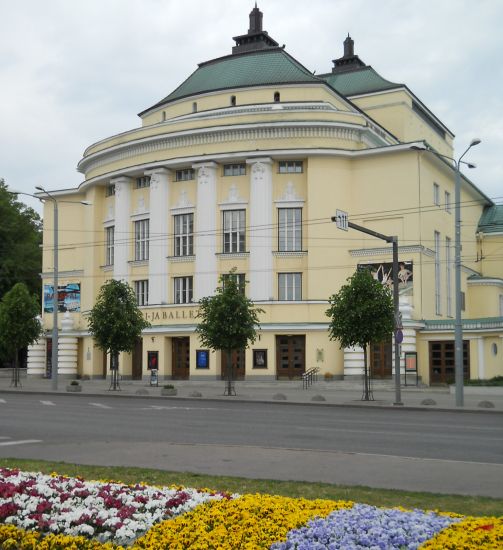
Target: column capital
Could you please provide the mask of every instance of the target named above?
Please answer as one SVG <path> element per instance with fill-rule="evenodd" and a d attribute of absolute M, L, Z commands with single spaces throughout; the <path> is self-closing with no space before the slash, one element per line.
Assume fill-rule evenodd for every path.
<path fill-rule="evenodd" d="M 163 167 L 158 167 L 160 168 L 156 168 L 145 170 L 144 173 L 147 176 L 151 176 L 156 174 L 161 175 L 169 176 L 172 172 L 170 169 Z"/>
<path fill-rule="evenodd" d="M 128 176 L 122 176 L 122 175 L 110 179 L 110 183 L 113 184 L 117 185 L 120 184 L 129 184 L 132 182 L 132 178 Z"/>
<path fill-rule="evenodd" d="M 218 165 L 216 162 L 212 161 L 206 161 L 208 162 L 203 162 L 192 164 L 192 169 L 207 168 L 215 169 L 219 166 Z"/>
<path fill-rule="evenodd" d="M 269 157 L 261 157 L 257 158 L 249 159 L 246 160 L 246 164 L 258 164 L 256 163 L 264 164 L 268 164 L 272 165 L 273 164 L 273 160 Z"/>

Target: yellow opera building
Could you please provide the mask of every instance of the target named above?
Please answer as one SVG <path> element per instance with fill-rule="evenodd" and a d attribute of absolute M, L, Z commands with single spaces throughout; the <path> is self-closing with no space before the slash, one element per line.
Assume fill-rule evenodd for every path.
<path fill-rule="evenodd" d="M 250 348 L 233 354 L 234 377 L 249 380 L 296 378 L 311 366 L 336 379 L 362 376 L 363 350 L 342 348 L 328 337 L 327 301 L 359 266 L 368 266 L 383 284 L 391 284 L 391 245 L 356 231 L 342 231 L 331 220 L 338 209 L 348 213 L 350 221 L 380 233 L 398 236 L 400 308 L 404 337 L 401 347 L 401 374 L 416 367 L 421 381 L 430 384 L 454 381 L 454 201 L 455 167 L 451 161 L 454 135 L 406 85 L 387 81 L 355 55 L 353 41 L 346 37 L 343 56 L 334 60 L 330 73 L 314 75 L 262 30 L 262 13 L 256 8 L 251 11 L 249 32 L 236 37 L 231 54 L 203 63 L 173 92 L 139 114 L 141 126 L 89 145 L 77 167 L 86 179 L 75 189 L 51 191 L 59 206 L 59 286 L 57 296 L 60 323 L 59 372 L 70 376 L 106 377 L 107 359 L 88 333 L 86 319 L 102 284 L 111 277 L 129 282 L 135 291 L 140 308 L 150 323 L 132 354 L 120 357 L 121 376 L 141 380 L 155 362 L 161 379 L 218 379 L 226 369 L 224 353 L 204 351 L 195 332 L 198 300 L 213 293 L 221 276 L 233 268 L 248 297 L 264 310 L 257 340 Z M 461 180 L 463 329 L 465 377 L 488 378 L 503 374 L 503 206 L 497 206 L 463 175 Z M 49 200 L 44 210 L 44 338 L 29 350 L 28 374 L 44 376 L 50 368 L 53 291 L 53 205 Z M 391 341 L 371 346 L 370 360 L 373 377 L 392 378 L 393 355 Z"/>

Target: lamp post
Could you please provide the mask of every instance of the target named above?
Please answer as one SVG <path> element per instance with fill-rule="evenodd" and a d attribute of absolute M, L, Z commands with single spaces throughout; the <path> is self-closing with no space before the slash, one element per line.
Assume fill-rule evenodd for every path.
<path fill-rule="evenodd" d="M 54 216 L 53 247 L 54 247 L 53 256 L 54 267 L 53 268 L 53 322 L 52 337 L 51 374 L 52 390 L 57 391 L 58 387 L 58 338 L 59 334 L 58 329 L 58 235 L 58 200 L 41 186 L 36 186 L 35 189 L 45 194 L 53 202 L 54 208 Z M 16 191 L 11 191 L 11 193 L 16 195 L 20 194 L 30 196 L 42 201 L 45 200 L 38 196 L 28 193 Z M 88 205 L 93 204 L 87 201 L 71 201 L 63 200 L 59 202 Z"/>
<path fill-rule="evenodd" d="M 461 310 L 462 303 L 461 280 L 461 213 L 460 206 L 461 184 L 461 178 L 460 167 L 462 163 L 467 165 L 470 168 L 475 168 L 475 165 L 462 160 L 471 148 L 481 143 L 480 139 L 474 138 L 466 149 L 457 161 L 450 157 L 436 152 L 425 147 L 412 146 L 412 149 L 419 150 L 423 150 L 431 153 L 438 157 L 444 158 L 453 162 L 455 167 L 455 399 L 457 407 L 464 407 L 464 394 L 463 390 L 464 380 L 463 355 L 463 340 Z"/>

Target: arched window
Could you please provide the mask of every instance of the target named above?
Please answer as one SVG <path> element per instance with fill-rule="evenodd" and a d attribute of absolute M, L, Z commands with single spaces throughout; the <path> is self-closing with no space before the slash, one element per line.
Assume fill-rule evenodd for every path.
<path fill-rule="evenodd" d="M 280 94 L 279 92 L 275 92 L 274 95 L 274 102 L 280 102 Z"/>
<path fill-rule="evenodd" d="M 162 121 L 165 121 L 166 119 L 166 113 L 164 110 L 162 113 Z"/>
<path fill-rule="evenodd" d="M 193 113 L 197 112 L 197 102 L 193 102 L 192 107 L 192 111 Z"/>
<path fill-rule="evenodd" d="M 235 106 L 236 104 L 236 96 L 234 95 L 233 94 L 230 98 L 230 102 L 231 106 Z"/>

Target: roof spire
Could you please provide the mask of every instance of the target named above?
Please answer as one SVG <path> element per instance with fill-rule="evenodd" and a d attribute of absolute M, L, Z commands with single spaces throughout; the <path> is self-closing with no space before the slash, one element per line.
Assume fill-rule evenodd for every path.
<path fill-rule="evenodd" d="M 274 47 L 278 47 L 279 45 L 276 41 L 269 37 L 268 33 L 263 30 L 263 14 L 258 7 L 255 1 L 255 6 L 249 14 L 249 28 L 247 34 L 234 37 L 236 44 L 232 50 L 232 54 L 238 54 L 254 50 L 259 50 Z"/>
<path fill-rule="evenodd" d="M 359 69 L 366 66 L 366 65 L 358 56 L 354 54 L 354 42 L 349 33 L 343 43 L 344 49 L 344 55 L 337 59 L 333 60 L 334 66 L 332 69 L 332 73 L 336 73 Z"/>

